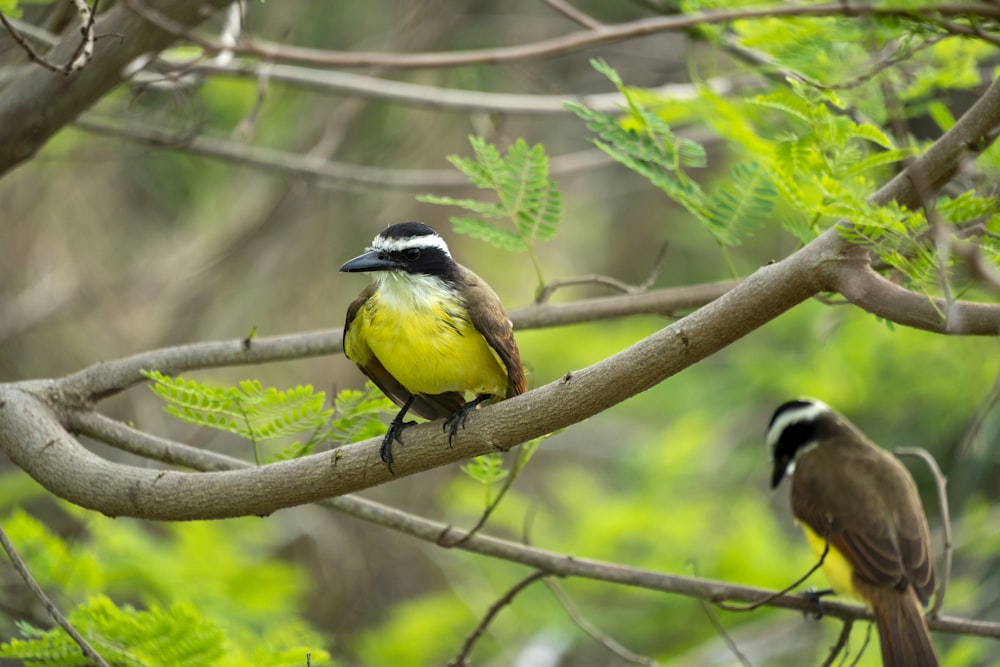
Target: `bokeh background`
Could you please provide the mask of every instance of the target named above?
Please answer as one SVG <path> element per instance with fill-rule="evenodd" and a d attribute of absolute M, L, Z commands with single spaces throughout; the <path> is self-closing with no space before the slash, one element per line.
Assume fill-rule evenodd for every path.
<path fill-rule="evenodd" d="M 435 108 L 269 82 L 259 107 L 257 80 L 218 76 L 192 83 L 123 86 L 98 104 L 86 118 L 154 124 L 182 136 L 195 133 L 385 170 L 389 186 L 369 187 L 269 170 L 68 127 L 34 159 L 0 179 L 0 381 L 62 376 L 93 363 L 162 346 L 338 327 L 365 278 L 336 272 L 388 224 L 413 218 L 432 225 L 446 237 L 456 257 L 488 280 L 511 310 L 531 303 L 536 283 L 530 260 L 450 232 L 448 208 L 417 203 L 418 193 L 480 196 L 468 187 L 393 187 L 410 169 L 450 171 L 447 154 L 469 155 L 468 134 L 482 135 L 503 146 L 521 136 L 557 157 L 593 150 L 582 122 L 570 114 L 502 113 Z M 649 391 L 545 441 L 486 531 L 562 553 L 779 589 L 808 569 L 812 560 L 787 510 L 787 489 L 770 492 L 763 432 L 774 406 L 793 396 L 815 395 L 842 411 L 884 447 L 922 446 L 934 453 L 948 477 L 954 535 L 954 571 L 945 611 L 999 622 L 998 413 L 985 402 L 995 396 L 999 358 L 997 340 L 951 338 L 893 327 L 855 309 L 812 301 Z M 186 601 L 221 618 L 240 618 L 263 635 L 280 624 L 330 652 L 333 665 L 444 665 L 498 597 L 527 572 L 523 567 L 440 548 L 315 507 L 294 508 L 263 519 L 171 525 L 107 519 L 58 502 L 5 461 L 0 466 L 0 507 L 12 522 L 22 509 L 69 543 L 68 553 L 25 555 L 43 582 L 49 567 L 76 581 L 54 594 L 69 607 L 95 589 L 138 606 Z M 658 191 L 614 163 L 586 155 L 553 163 L 566 208 L 557 238 L 535 248 L 548 281 L 596 272 L 635 284 L 648 277 L 659 245 L 670 242 L 654 289 L 732 277 L 714 241 Z M 529 42 L 579 29 L 542 1 L 317 2 L 288 1 L 248 4 L 249 31 L 262 38 L 342 51 L 446 51 Z M 612 91 L 587 58 L 603 57 L 635 87 L 748 75 L 724 54 L 679 34 L 659 34 L 578 52 L 496 66 L 361 72 L 431 86 L 554 96 Z M 559 581 L 582 614 L 609 636 L 664 665 L 737 665 L 698 600 L 594 582 Z M 628 663 L 582 633 L 546 587 L 535 585 L 501 613 L 473 655 L 481 665 L 620 665 Z M 668 318 L 636 318 L 517 333 L 531 387 L 598 361 L 666 325 Z M 714 612 L 754 665 L 819 664 L 840 628 L 837 622 L 812 623 L 792 613 L 761 610 L 745 614 Z M 363 495 L 444 522 L 470 526 L 483 508 L 484 487 L 453 466 L 387 483 Z M 307 383 L 329 392 L 362 386 L 362 374 L 339 356 L 196 374 L 203 381 L 232 382 L 252 377 L 279 388 Z M 104 412 L 148 431 L 250 459 L 249 445 L 174 421 L 141 386 L 101 404 Z M 0 639 L 15 636 L 15 620 L 46 621 L 9 567 L 1 567 Z M 740 275 L 795 250 L 798 241 L 774 226 L 730 254 Z M 989 640 L 934 635 L 947 665 L 985 665 L 1000 654 Z M 577 4 L 608 23 L 652 15 L 642 2 Z M 730 155 L 698 126 L 682 129 L 706 141 L 710 157 L 704 183 L 727 174 Z M 941 524 L 928 473 L 914 464 L 939 548 Z M 26 7 L 26 20 L 56 27 L 64 7 Z M 566 301 L 609 293 L 593 286 L 560 290 L 553 300 Z M 959 114 L 968 97 L 958 93 L 944 100 Z M 13 58 L 11 42 L 0 37 L 0 57 Z M 865 629 L 858 625 L 850 647 L 859 650 Z M 90 443 L 104 455 L 128 460 L 127 455 Z"/>

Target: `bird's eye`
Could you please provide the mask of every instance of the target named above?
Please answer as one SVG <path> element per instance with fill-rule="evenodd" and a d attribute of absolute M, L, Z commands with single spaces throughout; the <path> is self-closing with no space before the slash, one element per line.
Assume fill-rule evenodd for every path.
<path fill-rule="evenodd" d="M 421 254 L 421 250 L 418 248 L 408 248 L 404 250 L 403 255 L 406 260 L 411 262 L 417 260 Z"/>

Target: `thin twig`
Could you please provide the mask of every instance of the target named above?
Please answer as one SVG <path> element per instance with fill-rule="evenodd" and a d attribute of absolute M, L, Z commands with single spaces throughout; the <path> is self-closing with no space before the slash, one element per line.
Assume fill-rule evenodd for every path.
<path fill-rule="evenodd" d="M 926 450 L 922 448 L 901 447 L 894 450 L 896 457 L 915 457 L 921 459 L 930 470 L 934 479 L 942 524 L 943 544 L 942 564 L 940 580 L 935 595 L 934 603 L 928 613 L 931 618 L 937 617 L 943 605 L 951 572 L 952 552 L 953 547 L 949 505 L 947 495 L 947 479 L 941 470 L 933 456 Z"/>
<path fill-rule="evenodd" d="M 80 16 L 82 40 L 66 64 L 60 65 L 53 63 L 37 52 L 4 14 L 0 11 L 0 22 L 32 62 L 36 63 L 53 72 L 68 74 L 81 69 L 88 63 L 93 55 L 94 45 L 96 40 L 94 30 L 97 7 L 99 0 L 95 0 L 93 8 L 89 7 L 84 0 L 72 0 Z"/>
<path fill-rule="evenodd" d="M 964 261 L 972 277 L 978 280 L 986 286 L 996 291 L 1000 291 L 1000 273 L 992 262 L 984 258 L 979 246 L 974 243 L 961 240 L 958 236 L 953 234 L 949 240 L 950 251 Z"/>
<path fill-rule="evenodd" d="M 788 594 L 794 589 L 803 583 L 818 570 L 821 568 L 829 552 L 830 546 L 828 533 L 824 544 L 824 548 L 817 562 L 800 578 L 785 588 L 755 602 L 745 605 L 734 605 L 721 601 L 713 600 L 713 603 L 724 610 L 736 612 L 745 612 L 752 611 L 771 602 L 776 598 Z"/>
<path fill-rule="evenodd" d="M 975 442 L 989 414 L 1000 402 L 1000 373 L 998 373 L 990 392 L 978 408 L 957 449 L 957 454 L 960 458 L 970 455 L 975 450 Z"/>
<path fill-rule="evenodd" d="M 588 14 L 580 10 L 564 0 L 543 0 L 543 2 L 551 7 L 571 20 L 587 28 L 594 30 L 598 30 L 604 27 L 602 23 Z"/>
<path fill-rule="evenodd" d="M 791 5 L 754 7 L 698 12 L 673 16 L 645 18 L 629 22 L 605 25 L 600 29 L 587 29 L 529 43 L 478 50 L 415 53 L 357 52 L 342 52 L 314 49 L 264 41 L 249 42 L 232 49 L 235 53 L 272 61 L 295 62 L 336 67 L 438 68 L 482 64 L 494 65 L 508 62 L 561 55 L 596 46 L 669 31 L 685 31 L 699 26 L 723 24 L 742 19 L 746 20 L 790 17 L 873 16 L 936 23 L 954 33 L 991 40 L 991 36 L 982 34 L 981 30 L 947 22 L 948 17 L 975 16 L 992 19 L 1000 19 L 1000 8 L 985 4 L 965 5 L 938 4 L 914 9 L 836 2 L 815 5 Z M 133 11 L 162 29 L 196 43 L 211 54 L 231 48 L 210 39 L 196 34 L 139 0 L 128 0 L 126 4 Z"/>
<path fill-rule="evenodd" d="M 507 592 L 491 605 L 486 614 L 469 636 L 465 640 L 461 649 L 456 657 L 448 663 L 449 667 L 466 667 L 470 664 L 468 657 L 475 644 L 485 631 L 489 624 L 502 609 L 511 603 L 516 595 L 536 581 L 553 574 L 543 570 L 536 570 L 510 588 Z"/>
<path fill-rule="evenodd" d="M 451 187 L 460 188 L 468 187 L 468 178 L 454 169 L 390 169 L 335 161 L 222 139 L 202 135 L 198 136 L 162 128 L 99 120 L 95 114 L 88 113 L 75 121 L 74 125 L 89 132 L 126 139 L 148 145 L 162 147 L 309 179 L 319 179 L 329 187 L 355 190 L 391 188 L 395 189 L 422 190 Z M 596 149 L 587 149 L 550 159 L 551 173 L 575 173 L 613 164 L 608 157 Z"/>
<path fill-rule="evenodd" d="M 701 599 L 699 602 L 706 616 L 731 653 L 735 656 L 744 667 L 752 667 L 752 664 L 748 657 L 743 653 L 723 625 L 708 601 Z M 694 560 L 690 561 L 695 575 L 699 575 L 697 564 Z"/>
<path fill-rule="evenodd" d="M 563 608 L 566 613 L 576 626 L 588 636 L 602 645 L 617 656 L 629 662 L 650 667 L 654 667 L 660 663 L 653 659 L 634 652 L 625 647 L 612 637 L 602 632 L 593 625 L 580 611 L 569 596 L 558 583 L 550 579 L 545 579 L 544 583 Z"/>
<path fill-rule="evenodd" d="M 448 536 L 455 531 L 449 526 L 443 530 L 438 541 L 438 545 L 447 548 L 454 548 L 466 542 L 481 530 L 507 493 L 527 461 L 522 462 L 521 458 L 529 455 L 534 449 L 530 446 L 522 446 L 516 454 L 517 459 L 497 495 L 487 506 L 481 514 L 477 522 L 468 531 L 456 538 Z"/>
<path fill-rule="evenodd" d="M 14 568 L 34 595 L 42 604 L 47 613 L 58 625 L 64 629 L 67 633 L 80 648 L 84 656 L 100 667 L 109 667 L 107 663 L 100 655 L 72 625 L 46 594 L 38 584 L 17 552 L 4 530 L 0 527 L 0 545 L 4 549 Z"/>
<path fill-rule="evenodd" d="M 588 284 L 597 284 L 607 286 L 625 294 L 635 294 L 643 292 L 650 288 L 655 282 L 658 276 L 670 242 L 666 240 L 661 246 L 654 258 L 650 272 L 642 282 L 634 286 L 612 277 L 595 274 L 553 281 L 545 285 L 538 293 L 535 300 L 536 304 L 546 303 L 555 291 L 563 287 Z"/>
<path fill-rule="evenodd" d="M 831 652 L 821 665 L 820 667 L 831 667 L 839 654 L 846 649 L 852 628 L 853 624 L 853 619 L 844 619 L 841 631 L 835 643 L 831 648 Z"/>
<path fill-rule="evenodd" d="M 40 65 L 53 72 L 64 72 L 65 66 L 55 65 L 39 54 L 26 39 L 11 23 L 4 14 L 0 11 L 0 22 L 7 30 L 16 43 L 21 47 L 31 61 Z"/>
<path fill-rule="evenodd" d="M 66 67 L 64 72 L 68 73 L 79 70 L 86 66 L 93 55 L 95 39 L 94 26 L 98 4 L 99 0 L 94 0 L 94 8 L 89 7 L 85 0 L 72 0 L 80 17 L 82 26 L 81 31 L 83 38 Z"/>

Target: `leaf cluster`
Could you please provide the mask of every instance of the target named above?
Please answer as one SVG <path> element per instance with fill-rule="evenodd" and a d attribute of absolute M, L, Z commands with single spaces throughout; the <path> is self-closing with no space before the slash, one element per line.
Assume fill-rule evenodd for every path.
<path fill-rule="evenodd" d="M 568 103 L 567 107 L 579 116 L 597 136 L 592 142 L 617 162 L 642 175 L 674 201 L 683 206 L 712 236 L 721 246 L 736 246 L 758 229 L 770 216 L 775 204 L 777 193 L 768 175 L 754 159 L 739 163 L 732 168 L 729 181 L 708 193 L 687 173 L 686 169 L 706 167 L 707 161 L 705 149 L 698 143 L 675 134 L 665 120 L 646 104 L 647 94 L 626 87 L 617 72 L 604 61 L 596 59 L 590 63 L 614 84 L 626 101 L 624 118 L 591 109 L 580 103 Z"/>
<path fill-rule="evenodd" d="M 285 563 L 269 559 L 267 531 L 259 522 L 203 522 L 165 525 L 161 535 L 154 535 L 135 521 L 93 517 L 66 504 L 66 511 L 88 521 L 88 539 L 68 544 L 36 518 L 18 509 L 4 519 L 4 527 L 42 587 L 51 591 L 70 622 L 110 665 L 126 667 L 173 667 L 177 666 L 232 667 L 246 664 L 301 665 L 309 652 L 315 665 L 329 663 L 320 638 L 299 619 L 299 600 L 306 586 L 298 572 Z M 29 667 L 86 665 L 80 649 L 61 628 L 43 629 L 19 620 L 16 624 L 20 636 L 0 645 L 0 658 L 20 659 Z M 47 550 L 73 554 L 77 559 L 58 568 L 44 566 Z M 206 576 L 205 553 L 214 554 L 210 576 Z M 74 597 L 85 601 L 75 606 L 69 601 Z M 121 604 L 120 599 L 132 600 L 134 604 Z"/>
<path fill-rule="evenodd" d="M 625 87 L 617 71 L 600 59 L 591 63 L 617 87 L 627 102 L 620 117 L 596 111 L 576 103 L 568 105 L 596 135 L 593 141 L 601 150 L 648 180 L 691 214 L 722 247 L 738 245 L 769 221 L 778 222 L 803 244 L 834 224 L 848 240 L 870 247 L 886 265 L 898 271 L 912 288 L 930 291 L 948 280 L 953 261 L 947 253 L 941 253 L 930 232 L 927 210 L 912 211 L 895 205 L 875 206 L 868 201 L 878 176 L 913 155 L 913 148 L 900 148 L 880 127 L 859 117 L 854 106 L 833 90 L 789 76 L 784 86 L 744 99 L 725 98 L 702 86 L 697 100 L 686 105 L 684 113 L 650 91 Z M 956 227 L 978 224 L 987 232 L 974 235 L 974 241 L 994 263 L 1000 263 L 994 238 L 987 230 L 997 227 L 996 197 L 965 193 L 956 197 L 945 194 L 927 203 L 934 224 L 945 225 L 952 234 Z M 702 188 L 688 170 L 707 166 L 703 147 L 675 134 L 666 121 L 667 117 L 706 123 L 745 158 L 736 162 L 725 182 L 711 191 Z M 939 108 L 937 116 L 944 122 L 951 119 Z"/>
<path fill-rule="evenodd" d="M 176 603 L 168 609 L 156 607 L 146 610 L 138 610 L 129 605 L 118 606 L 106 596 L 95 595 L 68 615 L 69 622 L 108 663 L 117 667 L 150 667 L 154 665 L 177 667 L 198 667 L 215 663 L 224 653 L 224 636 L 219 627 L 202 617 L 192 605 Z M 19 622 L 18 627 L 23 639 L 14 639 L 0 646 L 0 658 L 22 659 L 27 667 L 84 667 L 92 663 L 83 656 L 79 647 L 62 628 L 41 630 L 25 622 Z"/>
<path fill-rule="evenodd" d="M 257 463 L 261 463 L 258 445 L 263 441 L 309 434 L 305 442 L 296 441 L 273 456 L 269 460 L 282 460 L 311 454 L 320 443 L 329 442 L 339 445 L 378 435 L 386 431 L 381 419 L 382 415 L 392 408 L 391 402 L 370 382 L 363 391 L 345 390 L 336 397 L 333 408 L 325 408 L 326 394 L 306 384 L 283 390 L 264 386 L 257 380 L 244 380 L 233 386 L 208 384 L 180 377 L 173 378 L 158 371 L 143 371 L 143 375 L 153 381 L 149 388 L 165 402 L 164 410 L 181 421 L 234 434 L 252 442 Z"/>
<path fill-rule="evenodd" d="M 561 215 L 561 193 L 548 175 L 548 158 L 542 145 L 529 146 L 524 139 L 518 139 L 508 147 L 507 153 L 504 157 L 495 145 L 480 137 L 470 136 L 469 140 L 474 152 L 474 158 L 451 155 L 448 160 L 470 179 L 471 183 L 480 189 L 491 190 L 497 195 L 498 202 L 487 202 L 474 199 L 427 195 L 417 196 L 418 202 L 461 207 L 474 215 L 454 216 L 450 218 L 455 231 L 483 240 L 500 249 L 529 252 L 542 282 L 541 270 L 533 252 L 533 243 L 550 239 L 555 235 Z"/>

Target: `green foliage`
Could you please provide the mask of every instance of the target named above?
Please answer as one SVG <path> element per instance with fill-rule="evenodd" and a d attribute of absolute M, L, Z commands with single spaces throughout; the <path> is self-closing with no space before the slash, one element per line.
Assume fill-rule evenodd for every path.
<path fill-rule="evenodd" d="M 74 539 L 71 546 L 27 513 L 17 512 L 4 520 L 5 529 L 39 583 L 68 615 L 70 621 L 112 665 L 236 667 L 247 665 L 301 666 L 310 652 L 314 665 L 331 664 L 320 637 L 299 618 L 301 597 L 308 587 L 300 572 L 270 556 L 272 538 L 267 524 L 254 520 L 166 524 L 154 534 L 137 521 L 99 517 L 67 505 L 67 512 L 86 521 L 88 540 Z M 0 648 L 0 657 L 18 657 L 31 666 L 84 664 L 79 649 L 60 628 L 43 632 L 25 623 L 17 624 L 21 636 Z M 145 609 L 111 600 L 140 601 Z M 73 608 L 69 598 L 83 598 L 87 601 Z"/>
<path fill-rule="evenodd" d="M 141 612 L 128 605 L 117 606 L 108 597 L 97 595 L 73 610 L 68 616 L 69 622 L 108 663 L 117 667 L 198 667 L 216 664 L 224 652 L 223 634 L 219 628 L 200 615 L 190 604 L 176 604 L 167 609 L 156 607 Z M 82 654 L 79 647 L 62 628 L 43 631 L 21 622 L 19 628 L 25 640 L 14 639 L 0 647 L 0 658 L 23 659 L 28 667 L 71 667 L 91 664 Z"/>
<path fill-rule="evenodd" d="M 309 384 L 282 391 L 270 387 L 266 388 L 257 380 L 240 381 L 239 386 L 214 386 L 183 378 L 172 378 L 157 371 L 143 371 L 143 375 L 153 381 L 149 388 L 167 403 L 165 410 L 173 416 L 185 422 L 229 432 L 249 440 L 253 443 L 256 461 L 260 464 L 258 442 L 312 431 L 312 436 L 304 445 L 294 444 L 283 458 L 308 454 L 322 438 L 323 428 L 333 414 L 333 410 L 323 408 L 326 399 L 324 392 L 315 392 Z"/>
<path fill-rule="evenodd" d="M 258 446 L 263 441 L 311 433 L 306 443 L 295 442 L 268 459 L 273 461 L 301 457 L 312 453 L 317 445 L 325 441 L 342 444 L 380 435 L 386 431 L 380 417 L 393 405 L 370 381 L 364 391 L 346 390 L 336 396 L 334 408 L 323 408 L 327 398 L 323 391 L 316 392 L 311 385 L 302 385 L 283 391 L 270 387 L 265 388 L 258 380 L 244 380 L 237 386 L 217 386 L 179 377 L 173 378 L 156 371 L 143 371 L 143 375 L 152 380 L 151 390 L 167 403 L 165 411 L 182 421 L 231 433 L 251 441 L 258 466 L 261 462 Z"/>
<path fill-rule="evenodd" d="M 502 156 L 496 146 L 479 137 L 469 136 L 476 159 L 452 155 L 447 158 L 454 166 L 464 173 L 477 188 L 492 190 L 500 201 L 493 203 L 478 200 L 426 195 L 416 197 L 420 202 L 460 207 L 472 212 L 475 216 L 457 216 L 450 219 L 456 231 L 488 242 L 496 247 L 512 251 L 527 251 L 532 258 L 541 285 L 544 280 L 533 250 L 533 243 L 550 239 L 555 235 L 561 215 L 561 195 L 554 182 L 548 176 L 548 158 L 542 145 L 529 146 L 523 139 L 518 139 L 508 149 L 506 157 Z"/>
<path fill-rule="evenodd" d="M 828 226 L 840 223 L 840 233 L 853 242 L 869 246 L 887 266 L 897 270 L 907 279 L 909 287 L 931 292 L 954 279 L 954 262 L 949 256 L 941 257 L 927 232 L 929 227 L 923 211 L 910 211 L 894 205 L 874 206 L 867 199 L 876 188 L 876 176 L 913 154 L 910 149 L 897 148 L 883 130 L 870 122 L 859 120 L 848 102 L 831 88 L 814 85 L 789 77 L 784 85 L 744 101 L 724 98 L 703 87 L 698 100 L 690 104 L 686 121 L 704 120 L 741 155 L 749 156 L 732 167 L 728 181 L 708 193 L 685 171 L 689 168 L 704 166 L 704 150 L 674 134 L 662 116 L 685 119 L 667 103 L 648 92 L 626 88 L 617 73 L 603 61 L 594 61 L 594 66 L 612 81 L 628 102 L 622 120 L 575 104 L 569 105 L 596 135 L 595 144 L 616 160 L 640 174 L 682 206 L 707 229 L 721 246 L 735 246 L 759 230 L 771 219 L 780 220 L 784 228 L 802 242 L 807 242 Z M 989 226 L 991 198 L 978 199 L 968 194 L 952 206 L 948 197 L 941 197 L 939 221 L 953 225 L 979 218 Z M 976 241 L 994 262 L 1000 263 L 994 240 L 988 237 Z M 800 27 L 811 39 L 818 26 L 811 21 Z M 938 108 L 939 123 L 954 122 Z"/>
<path fill-rule="evenodd" d="M 450 596 L 431 594 L 412 602 L 399 602 L 388 611 L 388 616 L 377 630 L 364 633 L 358 639 L 355 649 L 364 665 L 391 665 L 395 667 L 424 667 L 428 665 L 445 665 L 455 653 L 461 642 L 461 628 L 472 629 L 477 622 L 477 613 L 465 605 L 456 605 Z M 386 637 L 391 637 L 392 641 L 386 641 Z"/>
<path fill-rule="evenodd" d="M 53 533 L 41 522 L 23 510 L 18 508 L 3 520 L 5 530 L 17 546 L 21 559 L 30 564 L 33 576 L 43 589 L 56 586 L 69 595 L 82 595 L 102 588 L 106 583 L 104 570 L 91 553 L 79 554 L 58 536 Z"/>
<path fill-rule="evenodd" d="M 387 429 L 381 417 L 395 409 L 395 405 L 372 382 L 367 381 L 364 390 L 344 390 L 339 392 L 335 400 L 335 417 L 326 436 L 329 441 L 336 445 L 347 444 L 383 435 Z"/>
<path fill-rule="evenodd" d="M 463 464 L 461 468 L 469 477 L 486 486 L 492 485 L 506 478 L 509 473 L 503 466 L 503 456 L 501 452 L 493 452 L 480 456 L 476 457 L 467 463 Z"/>
<path fill-rule="evenodd" d="M 678 137 L 664 120 L 643 101 L 649 98 L 625 86 L 617 72 L 602 60 L 592 60 L 592 65 L 613 83 L 626 100 L 626 118 L 619 120 L 609 114 L 593 110 L 577 103 L 570 103 L 566 106 L 576 113 L 596 135 L 595 145 L 621 164 L 642 175 L 685 209 L 708 230 L 721 246 L 736 246 L 749 236 L 770 216 L 776 202 L 776 192 L 768 174 L 754 161 L 739 164 L 733 169 L 732 180 L 712 194 L 706 193 L 686 172 L 686 168 L 697 168 L 706 166 L 706 153 L 701 145 L 689 139 Z"/>
<path fill-rule="evenodd" d="M 529 462 L 537 450 L 539 444 L 553 434 L 548 434 L 523 444 L 517 448 L 511 470 L 504 468 L 504 452 L 493 452 L 475 458 L 461 466 L 462 471 L 472 479 L 482 485 L 485 492 L 485 505 L 488 511 L 492 511 L 489 507 L 494 503 L 499 502 L 510 487 L 512 483 Z M 507 480 L 498 495 L 494 497 L 493 487 L 498 483 Z"/>

